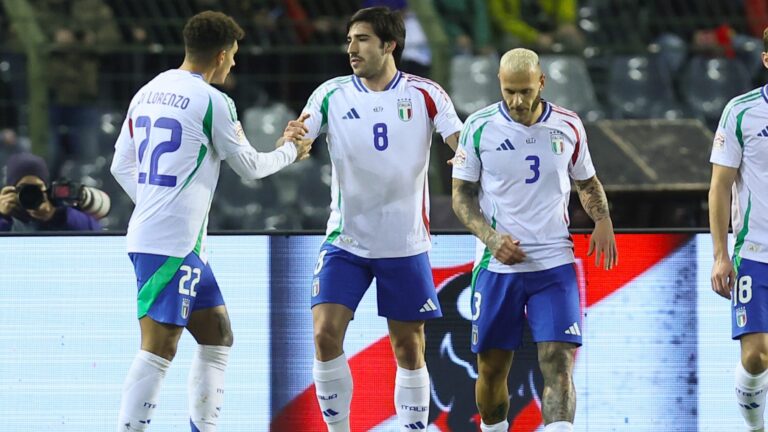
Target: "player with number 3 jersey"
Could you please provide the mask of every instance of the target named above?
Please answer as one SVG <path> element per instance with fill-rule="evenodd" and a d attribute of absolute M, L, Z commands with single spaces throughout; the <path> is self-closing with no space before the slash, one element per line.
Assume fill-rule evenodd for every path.
<path fill-rule="evenodd" d="M 424 320 L 441 316 L 427 253 L 430 247 L 427 171 L 432 135 L 435 129 L 453 149 L 462 125 L 446 92 L 435 82 L 397 70 L 396 65 L 404 46 L 405 32 L 402 18 L 386 8 L 378 7 L 359 10 L 348 23 L 347 49 L 353 74 L 329 80 L 320 86 L 310 97 L 303 113 L 310 115 L 305 122 L 308 138 L 315 138 L 324 130 L 332 164 L 331 213 L 327 227 L 327 238 L 321 249 L 312 284 L 312 302 L 316 355 L 313 371 L 319 405 L 329 431 L 350 431 L 349 417 L 352 394 L 352 377 L 342 346 L 346 329 L 364 293 L 375 278 L 379 315 L 387 318 L 392 345 L 397 361 L 395 404 L 400 430 L 426 429 L 430 401 L 429 378 L 424 359 Z"/>
<path fill-rule="evenodd" d="M 134 266 L 138 285 L 137 306 L 141 333 L 141 349 L 134 359 L 125 381 L 117 428 L 118 432 L 143 431 L 149 427 L 163 378 L 175 354 L 178 341 L 183 329 L 187 328 L 197 341 L 198 348 L 189 376 L 190 429 L 194 432 L 215 431 L 223 400 L 224 373 L 232 340 L 229 318 L 220 290 L 204 252 L 208 213 L 218 180 L 221 161 L 225 160 L 242 178 L 255 179 L 269 175 L 306 156 L 311 142 L 288 130 L 278 143 L 279 148 L 271 153 L 259 153 L 248 143 L 238 120 L 233 100 L 210 85 L 223 83 L 233 65 L 243 31 L 231 18 L 223 14 L 209 11 L 191 17 L 184 29 L 186 58 L 180 68 L 163 72 L 141 88 L 133 98 L 116 144 L 111 172 L 136 205 L 127 232 L 128 251 Z"/>
<path fill-rule="evenodd" d="M 568 203 L 573 179 L 583 206 L 595 223 L 589 254 L 597 251 L 596 262 L 609 269 L 616 265 L 617 256 L 612 224 L 604 191 L 592 164 L 584 128 L 578 115 L 540 98 L 545 82 L 537 54 L 527 49 L 513 49 L 501 58 L 499 73 L 503 100 L 472 114 L 466 121 L 453 164 L 453 207 L 458 217 L 479 240 L 472 282 L 472 351 L 478 354 L 478 375 L 476 397 L 483 432 L 509 431 L 507 379 L 515 351 L 522 343 L 523 326 L 526 318 L 537 344 L 539 365 L 545 381 L 545 388 L 541 398 L 545 432 L 573 431 L 575 395 L 572 379 L 575 351 L 581 343 L 581 313 L 572 242 L 569 233 Z"/>

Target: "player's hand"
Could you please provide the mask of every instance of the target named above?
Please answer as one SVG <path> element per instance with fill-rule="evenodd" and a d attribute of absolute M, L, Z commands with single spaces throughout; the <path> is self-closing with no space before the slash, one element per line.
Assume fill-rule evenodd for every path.
<path fill-rule="evenodd" d="M 16 211 L 18 207 L 16 189 L 12 186 L 7 186 L 0 189 L 0 216 L 9 217 Z"/>
<path fill-rule="evenodd" d="M 587 255 L 590 256 L 596 252 L 595 257 L 595 265 L 600 268 L 602 260 L 602 265 L 605 270 L 609 270 L 615 267 L 618 263 L 618 255 L 613 227 L 610 218 L 606 218 L 597 222 L 592 234 Z"/>
<path fill-rule="evenodd" d="M 731 293 L 735 284 L 736 274 L 733 264 L 729 258 L 726 256 L 724 257 L 716 258 L 712 269 L 711 280 L 712 289 L 719 295 L 727 299 L 731 299 Z"/>
<path fill-rule="evenodd" d="M 309 154 L 314 140 L 306 139 L 293 140 L 293 142 L 297 151 L 297 156 L 295 161 L 298 161 L 306 159 L 309 157 Z"/>
<path fill-rule="evenodd" d="M 291 141 L 296 142 L 302 139 L 307 132 L 309 131 L 308 127 L 303 123 L 311 115 L 307 113 L 303 113 L 299 118 L 295 120 L 289 121 L 283 133 L 282 138 L 286 141 Z"/>
<path fill-rule="evenodd" d="M 495 258 L 504 264 L 511 265 L 518 263 L 523 262 L 526 257 L 526 255 L 520 247 L 520 241 L 513 238 L 509 235 L 496 232 L 492 235 L 487 244 L 489 249 Z"/>

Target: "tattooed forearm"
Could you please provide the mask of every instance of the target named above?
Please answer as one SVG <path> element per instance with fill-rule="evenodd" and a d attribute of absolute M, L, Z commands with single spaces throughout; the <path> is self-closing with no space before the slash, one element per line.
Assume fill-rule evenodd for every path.
<path fill-rule="evenodd" d="M 597 222 L 610 217 L 607 199 L 602 185 L 596 176 L 586 180 L 576 180 L 575 183 L 579 198 L 584 209 L 591 219 L 595 222 Z"/>
<path fill-rule="evenodd" d="M 481 212 L 478 200 L 479 190 L 479 183 L 466 181 L 457 179 L 453 179 L 452 196 L 452 207 L 459 220 L 476 236 L 486 245 L 495 232 L 485 219 Z"/>

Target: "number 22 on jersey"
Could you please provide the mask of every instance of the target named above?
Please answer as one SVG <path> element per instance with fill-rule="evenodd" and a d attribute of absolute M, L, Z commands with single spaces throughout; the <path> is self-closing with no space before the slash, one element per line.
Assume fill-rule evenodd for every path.
<path fill-rule="evenodd" d="M 140 171 L 138 175 L 138 183 L 142 184 L 147 183 L 151 185 L 167 187 L 175 187 L 177 183 L 177 176 L 161 174 L 158 171 L 160 157 L 164 154 L 174 152 L 180 148 L 182 136 L 182 127 L 179 121 L 168 117 L 160 117 L 153 123 L 149 116 L 141 116 L 136 118 L 135 129 L 143 128 L 145 132 L 145 138 L 140 142 L 138 150 L 138 163 Z M 157 129 L 170 131 L 170 139 L 152 145 L 148 173 L 141 171 L 145 154 L 150 146 L 153 128 L 157 134 Z"/>

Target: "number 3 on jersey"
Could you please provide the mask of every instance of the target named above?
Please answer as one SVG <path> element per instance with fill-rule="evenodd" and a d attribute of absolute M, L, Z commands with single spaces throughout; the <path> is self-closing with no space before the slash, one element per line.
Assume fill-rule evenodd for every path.
<path fill-rule="evenodd" d="M 373 129 L 374 147 L 380 151 L 384 151 L 388 146 L 387 125 L 384 123 L 377 123 L 373 125 Z"/>
<path fill-rule="evenodd" d="M 138 152 L 138 160 L 140 168 L 146 151 L 150 143 L 150 139 L 152 127 L 156 129 L 165 129 L 170 131 L 170 139 L 159 143 L 155 146 L 151 153 L 148 181 L 146 172 L 139 172 L 138 177 L 138 183 L 142 184 L 145 183 L 152 185 L 168 187 L 176 187 L 177 176 L 158 174 L 158 168 L 160 156 L 165 153 L 169 153 L 178 150 L 181 145 L 182 133 L 182 127 L 178 120 L 166 117 L 158 118 L 153 124 L 151 120 L 148 116 L 141 116 L 136 119 L 135 128 L 144 128 L 146 133 L 144 138 L 139 145 Z"/>

